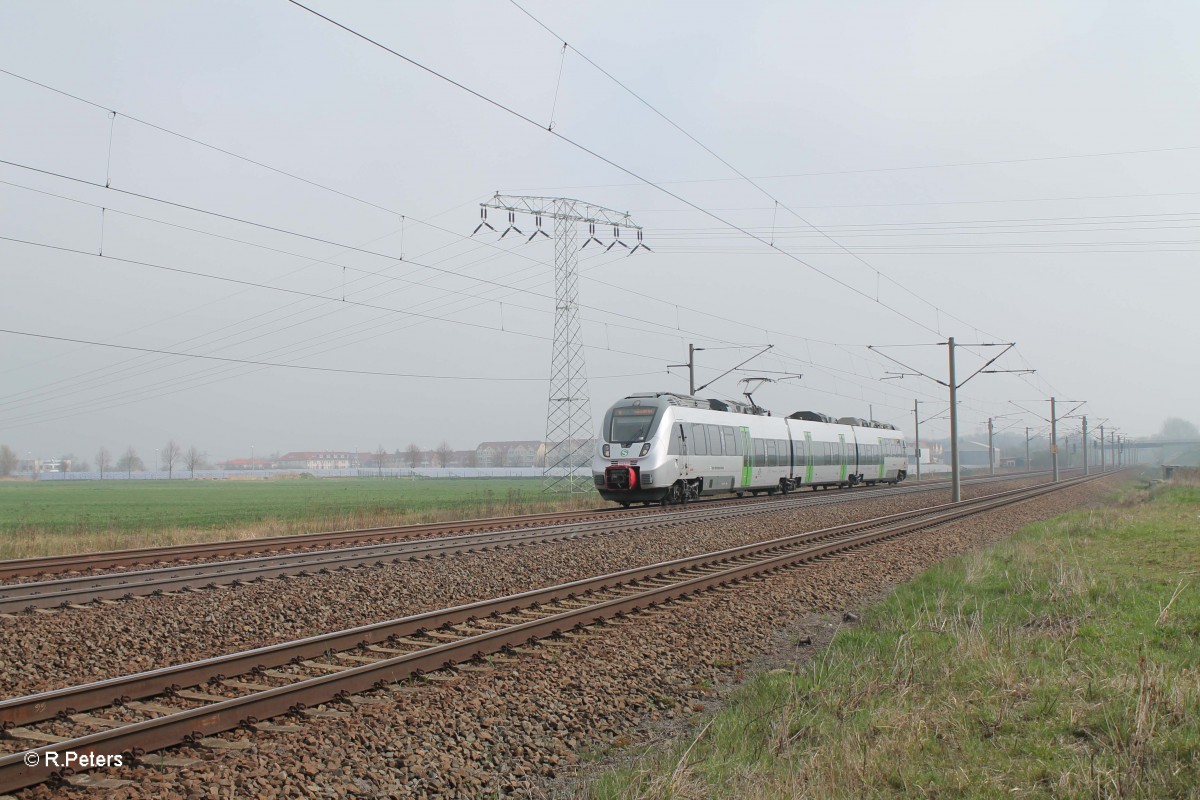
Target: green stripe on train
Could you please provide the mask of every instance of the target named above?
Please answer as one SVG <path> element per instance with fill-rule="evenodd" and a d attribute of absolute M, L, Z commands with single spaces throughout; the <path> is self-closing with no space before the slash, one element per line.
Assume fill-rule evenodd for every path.
<path fill-rule="evenodd" d="M 811 432 L 806 431 L 804 434 L 804 444 L 806 452 L 806 473 L 805 482 L 809 484 L 813 483 L 814 469 L 814 463 Z"/>

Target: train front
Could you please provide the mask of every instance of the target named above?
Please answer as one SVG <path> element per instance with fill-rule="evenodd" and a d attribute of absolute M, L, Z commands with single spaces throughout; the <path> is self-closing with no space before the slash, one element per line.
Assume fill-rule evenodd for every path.
<path fill-rule="evenodd" d="M 657 502 L 663 499 L 675 477 L 658 474 L 666 466 L 670 424 L 664 421 L 670 414 L 670 407 L 664 399 L 650 395 L 628 397 L 619 401 L 606 412 L 597 442 L 597 451 L 593 466 L 593 476 L 596 487 L 603 499 L 627 505 L 636 502 Z"/>

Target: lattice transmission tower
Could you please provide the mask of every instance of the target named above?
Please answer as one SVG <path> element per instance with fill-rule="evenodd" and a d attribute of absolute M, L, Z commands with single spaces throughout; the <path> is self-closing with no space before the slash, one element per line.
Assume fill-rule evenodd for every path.
<path fill-rule="evenodd" d="M 496 195 L 489 201 L 481 204 L 481 221 L 475 232 L 485 227 L 495 231 L 486 219 L 489 208 L 508 212 L 508 224 L 500 238 L 513 232 L 525 235 L 516 225 L 516 214 L 529 214 L 535 218 L 535 227 L 527 239 L 550 236 L 541 227 L 544 218 L 554 219 L 555 275 L 556 304 L 546 425 L 546 457 L 543 475 L 546 491 L 573 492 L 593 491 L 590 464 L 594 449 L 594 434 L 578 303 L 578 251 L 593 243 L 605 247 L 596 236 L 596 226 L 612 226 L 613 238 L 606 251 L 618 245 L 632 254 L 640 249 L 650 250 L 642 242 L 642 230 L 627 214 L 569 198 Z M 637 243 L 631 247 L 620 239 L 622 229 L 636 231 Z M 589 225 L 587 239 L 579 246 L 579 225 Z"/>

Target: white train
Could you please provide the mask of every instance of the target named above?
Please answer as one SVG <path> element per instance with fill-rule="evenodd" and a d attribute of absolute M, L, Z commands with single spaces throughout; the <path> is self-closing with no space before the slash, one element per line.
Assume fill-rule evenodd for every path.
<path fill-rule="evenodd" d="M 903 434 L 891 425 L 854 418 L 833 419 L 817 412 L 800 412 L 782 418 L 744 404 L 663 392 L 631 395 L 615 403 L 604 416 L 593 467 L 594 482 L 602 498 L 628 506 L 635 502 L 681 503 L 699 496 L 723 493 L 752 494 L 786 492 L 802 487 L 846 487 L 858 484 L 897 483 L 906 478 L 907 450 Z"/>

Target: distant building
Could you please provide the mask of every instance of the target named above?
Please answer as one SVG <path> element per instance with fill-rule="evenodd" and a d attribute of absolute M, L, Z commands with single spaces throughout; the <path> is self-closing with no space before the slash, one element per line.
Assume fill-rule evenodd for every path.
<path fill-rule="evenodd" d="M 495 441 L 481 443 L 476 449 L 476 466 L 483 468 L 516 467 L 526 467 L 543 466 L 546 448 L 544 443 L 539 441 Z"/>
<path fill-rule="evenodd" d="M 988 444 L 965 440 L 961 440 L 959 447 L 959 462 L 961 466 L 989 466 Z M 994 451 L 995 459 L 998 465 L 1000 459 L 1000 452 L 997 447 Z"/>
<path fill-rule="evenodd" d="M 545 462 L 547 458 L 553 460 L 548 466 L 552 468 L 586 467 L 590 464 L 596 452 L 597 444 L 596 439 L 588 439 L 584 440 L 576 440 L 572 443 L 563 443 L 563 449 L 550 454 L 551 446 L 548 442 L 546 446 L 546 452 L 536 466 L 547 466 Z M 561 457 L 567 452 L 571 452 L 571 456 Z"/>
<path fill-rule="evenodd" d="M 241 459 L 233 459 L 217 464 L 218 468 L 228 470 L 255 470 L 276 468 L 277 463 L 267 459 L 261 459 L 243 458 Z"/>
<path fill-rule="evenodd" d="M 299 451 L 287 453 L 279 457 L 277 464 L 279 468 L 290 469 L 343 469 L 356 468 L 360 465 L 357 453 L 341 451 Z"/>
<path fill-rule="evenodd" d="M 947 462 L 949 457 L 943 453 L 947 448 L 943 443 L 939 442 L 922 441 L 920 444 L 920 450 L 919 459 L 922 464 L 943 463 Z M 909 452 L 910 460 L 915 461 L 916 457 L 915 445 L 909 443 Z"/>

